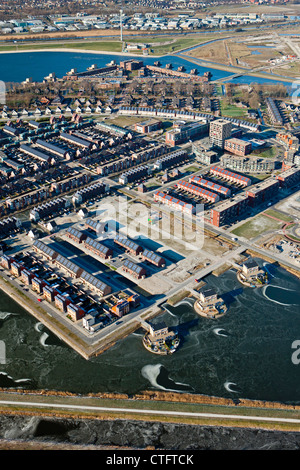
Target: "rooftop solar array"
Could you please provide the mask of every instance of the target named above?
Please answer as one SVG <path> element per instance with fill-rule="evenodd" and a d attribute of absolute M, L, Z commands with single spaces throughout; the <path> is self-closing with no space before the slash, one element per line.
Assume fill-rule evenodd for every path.
<path fill-rule="evenodd" d="M 63 256 L 59 254 L 56 259 L 56 262 L 60 264 L 62 267 L 75 274 L 76 275 L 81 268 L 77 265 Z"/>
<path fill-rule="evenodd" d="M 158 197 L 164 201 L 166 201 L 170 202 L 171 205 L 179 206 L 179 208 L 185 208 L 189 210 L 193 211 L 194 207 L 192 204 L 187 203 L 158 190 L 153 195 Z"/>
<path fill-rule="evenodd" d="M 138 112 L 147 113 L 151 115 L 155 115 L 160 114 L 173 116 L 180 117 L 189 117 L 202 119 L 206 119 L 209 121 L 216 119 L 211 114 L 198 112 L 193 112 L 181 111 L 169 110 L 154 108 L 141 108 L 121 106 L 119 111 L 126 111 L 133 112 L 136 114 L 140 113 Z M 244 127 L 255 131 L 259 129 L 259 125 L 254 123 L 239 119 L 226 117 L 226 120 L 230 121 L 234 124 L 239 127 Z"/>
<path fill-rule="evenodd" d="M 147 165 L 142 165 L 140 166 L 135 168 L 131 168 L 123 173 L 122 172 L 121 178 L 123 178 L 129 175 L 133 175 L 135 174 L 140 175 L 138 174 L 146 172 L 144 173 L 146 174 L 149 168 Z"/>
<path fill-rule="evenodd" d="M 56 300 L 61 301 L 63 302 L 67 300 L 67 297 L 65 295 L 61 294 L 57 294 L 56 296 Z"/>
<path fill-rule="evenodd" d="M 89 273 L 85 271 L 83 271 L 80 277 L 82 279 L 90 285 L 94 287 L 103 293 L 106 291 L 109 286 L 103 282 L 99 279 Z"/>
<path fill-rule="evenodd" d="M 48 292 L 50 293 L 54 292 L 53 288 L 49 286 L 44 286 L 44 288 L 43 289 Z"/>
<path fill-rule="evenodd" d="M 106 131 L 115 133 L 123 135 L 126 135 L 130 132 L 128 130 L 116 125 L 112 124 L 108 124 L 104 122 L 99 122 L 96 127 L 106 130 Z"/>
<path fill-rule="evenodd" d="M 20 149 L 21 150 L 30 155 L 36 157 L 45 161 L 49 161 L 51 158 L 55 158 L 54 157 L 50 155 L 43 152 L 39 151 L 36 149 L 25 144 L 21 144 Z"/>
<path fill-rule="evenodd" d="M 189 181 L 211 189 L 225 196 L 229 196 L 231 194 L 231 190 L 230 189 L 213 182 L 210 181 L 199 177 L 198 176 L 194 176 L 190 178 Z"/>
<path fill-rule="evenodd" d="M 57 252 L 50 247 L 46 244 L 40 241 L 41 240 L 36 240 L 33 245 L 34 246 L 40 251 L 45 254 L 51 257 L 51 258 L 54 257 Z"/>
<path fill-rule="evenodd" d="M 5 125 L 3 129 L 3 131 L 15 134 L 18 134 L 19 132 L 19 130 L 18 129 L 8 125 Z"/>
<path fill-rule="evenodd" d="M 46 202 L 43 204 L 37 206 L 32 209 L 31 212 L 41 212 L 44 210 L 53 209 L 53 211 L 57 210 L 59 208 L 63 207 L 66 201 L 64 198 L 59 198 L 54 200 Z"/>
<path fill-rule="evenodd" d="M 275 120 L 280 123 L 283 123 L 283 120 L 279 111 L 276 104 L 272 98 L 268 97 L 267 99 L 266 97 L 267 102 L 273 114 Z"/>
<path fill-rule="evenodd" d="M 175 159 L 179 156 L 182 156 L 184 158 L 187 156 L 186 151 L 182 150 L 177 150 L 179 151 L 172 152 L 172 153 L 158 159 L 156 163 L 160 162 L 171 161 Z"/>
<path fill-rule="evenodd" d="M 245 176 L 234 173 L 226 169 L 218 167 L 219 166 L 212 166 L 210 170 L 213 172 L 216 172 L 223 176 L 233 178 L 247 184 L 247 185 L 251 183 L 251 180 Z"/>
<path fill-rule="evenodd" d="M 83 195 L 87 193 L 88 194 L 93 191 L 99 189 L 104 192 L 105 188 L 105 184 L 102 182 L 97 182 L 99 183 L 92 184 L 87 187 L 81 189 L 76 192 L 76 195 Z"/>
<path fill-rule="evenodd" d="M 74 144 L 81 145 L 88 148 L 90 147 L 91 143 L 85 140 L 79 138 L 73 135 L 66 133 L 62 132 L 60 135 L 61 138 L 68 140 L 74 143 Z"/>
<path fill-rule="evenodd" d="M 98 231 L 98 230 L 101 226 L 101 222 L 100 222 L 96 220 L 90 219 L 92 218 L 87 218 L 85 222 L 86 226 L 87 225 L 91 228 L 96 231 Z"/>
<path fill-rule="evenodd" d="M 140 248 L 140 246 L 132 241 L 123 236 L 119 234 L 118 233 L 115 237 L 115 241 L 116 241 L 124 246 L 129 249 L 135 251 Z"/>
<path fill-rule="evenodd" d="M 55 153 L 59 153 L 62 156 L 64 156 L 66 152 L 66 150 L 58 146 L 41 139 L 36 140 L 36 144 L 51 151 Z"/>
<path fill-rule="evenodd" d="M 205 198 L 212 199 L 215 201 L 219 199 L 218 195 L 212 192 L 202 188 L 196 185 L 194 185 L 183 180 L 181 180 L 177 182 L 178 186 L 187 191 L 189 191 L 195 193 L 200 196 Z"/>
<path fill-rule="evenodd" d="M 144 269 L 143 267 L 138 265 L 134 263 L 128 259 L 126 259 L 123 264 L 126 268 L 136 273 L 136 274 L 140 274 Z"/>
<path fill-rule="evenodd" d="M 73 227 L 70 227 L 69 229 L 68 227 L 67 234 L 69 234 L 75 237 L 80 239 L 81 235 L 82 237 L 82 232 Z"/>
<path fill-rule="evenodd" d="M 146 258 L 148 260 L 156 264 L 159 264 L 162 260 L 164 263 L 164 259 L 155 253 L 149 250 L 145 249 L 143 250 L 142 256 Z"/>
<path fill-rule="evenodd" d="M 109 253 L 109 248 L 100 243 L 93 239 L 89 237 L 88 237 L 84 243 L 94 248 L 100 252 L 104 254 L 106 254 L 108 251 Z"/>

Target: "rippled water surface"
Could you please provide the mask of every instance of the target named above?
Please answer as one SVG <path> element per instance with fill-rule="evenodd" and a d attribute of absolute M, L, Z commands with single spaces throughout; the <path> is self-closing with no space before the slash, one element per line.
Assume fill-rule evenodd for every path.
<path fill-rule="evenodd" d="M 182 340 L 180 349 L 171 356 L 157 356 L 147 351 L 142 344 L 143 330 L 138 330 L 96 358 L 87 361 L 59 340 L 40 323 L 3 293 L 0 297 L 0 338 L 6 343 L 6 364 L 0 364 L 0 386 L 52 389 L 81 393 L 94 392 L 120 392 L 132 394 L 147 389 L 180 391 L 235 398 L 245 398 L 300 403 L 300 366 L 292 362 L 292 343 L 300 338 L 300 280 L 282 269 L 266 266 L 272 275 L 268 287 L 254 289 L 242 287 L 237 280 L 235 271 L 231 270 L 218 277 L 210 276 L 206 279 L 209 285 L 217 289 L 229 306 L 227 314 L 216 321 L 200 317 L 195 313 L 191 299 L 182 301 L 175 307 L 167 306 L 162 315 L 153 321 L 165 321 L 168 326 L 177 328 Z"/>

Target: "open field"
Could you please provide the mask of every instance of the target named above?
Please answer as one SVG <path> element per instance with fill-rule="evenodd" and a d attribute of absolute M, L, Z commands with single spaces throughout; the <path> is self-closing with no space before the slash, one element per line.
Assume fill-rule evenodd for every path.
<path fill-rule="evenodd" d="M 122 44 L 116 35 L 116 40 L 106 40 L 102 38 L 91 40 L 79 40 L 75 42 L 62 40 L 42 42 L 42 40 L 34 43 L 29 41 L 25 44 L 0 44 L 0 52 L 7 52 L 52 49 L 72 49 L 90 51 L 95 51 L 99 52 L 103 51 L 116 52 L 122 52 Z M 148 55 L 165 55 L 179 51 L 182 49 L 196 45 L 206 41 L 211 37 L 200 35 L 190 35 L 175 33 L 175 37 L 169 33 L 168 34 L 155 37 L 147 36 L 144 31 L 143 34 L 137 37 L 128 36 L 127 41 L 129 44 L 142 43 L 146 43 L 151 46 L 151 50 Z M 143 51 L 128 51 L 134 55 L 141 55 Z"/>
<path fill-rule="evenodd" d="M 126 116 L 121 115 L 119 116 L 114 116 L 114 117 L 110 119 L 111 118 L 106 119 L 105 122 L 111 124 L 118 125 L 122 127 L 132 126 L 137 123 L 142 122 L 146 120 L 144 116 Z"/>
<path fill-rule="evenodd" d="M 247 109 L 226 103 L 225 100 L 220 99 L 220 105 L 221 115 L 224 116 L 236 118 L 240 118 L 242 119 L 247 117 Z"/>
<path fill-rule="evenodd" d="M 265 214 L 261 214 L 248 221 L 230 232 L 238 236 L 244 237 L 250 239 L 255 237 L 269 230 L 276 230 L 280 228 L 282 224 L 282 222 L 276 220 L 264 215 Z"/>
<path fill-rule="evenodd" d="M 188 52 L 188 55 L 194 57 L 221 63 L 225 65 L 229 65 L 247 68 L 252 68 L 262 66 L 266 66 L 269 59 L 276 59 L 288 54 L 294 54 L 290 47 L 277 37 L 272 34 L 267 35 L 270 39 L 266 40 L 266 35 L 262 36 L 264 38 L 257 44 L 251 35 L 243 36 L 239 33 L 234 35 L 234 37 L 230 37 L 207 44 Z"/>
<path fill-rule="evenodd" d="M 293 220 L 293 218 L 286 214 L 280 211 L 278 211 L 273 209 L 269 209 L 264 212 L 264 213 L 272 217 L 277 218 L 283 221 L 288 222 L 292 222 Z"/>
<path fill-rule="evenodd" d="M 9 34 L 1 37 L 0 38 L 4 40 L 26 40 L 47 39 L 51 38 L 55 39 L 66 38 L 66 39 L 71 38 L 92 38 L 97 37 L 101 38 L 110 37 L 114 36 L 120 38 L 120 33 L 118 29 L 110 29 L 104 30 L 92 29 L 94 30 L 74 31 L 60 31 L 49 33 L 41 33 L 17 34 L 13 35 Z M 143 31 L 136 31 L 127 33 L 125 30 L 123 36 L 125 40 L 126 37 L 143 36 L 149 35 Z M 149 33 L 150 39 L 153 35 L 153 32 Z"/>
<path fill-rule="evenodd" d="M 192 34 L 194 35 L 179 37 L 181 38 L 174 39 L 168 43 L 163 44 L 159 44 L 152 46 L 153 53 L 157 55 L 164 55 L 180 51 L 180 50 L 200 44 L 216 38 L 216 35 L 209 36 L 205 35 L 198 35 Z M 151 39 L 150 43 L 153 41 Z"/>
<path fill-rule="evenodd" d="M 260 15 L 264 13 L 268 13 L 269 14 L 273 13 L 282 14 L 293 14 L 297 15 L 300 11 L 299 4 L 278 5 L 266 4 L 259 5 L 255 4 L 253 5 L 245 4 L 247 5 L 239 4 L 230 4 L 230 13 L 255 13 Z M 206 8 L 205 15 L 207 15 L 209 11 L 213 11 L 216 13 L 224 13 L 228 12 L 228 4 L 222 5 L 214 5 L 210 8 L 209 4 Z"/>
<path fill-rule="evenodd" d="M 98 42 L 87 42 L 65 43 L 54 43 L 28 44 L 24 45 L 20 44 L 12 45 L 0 45 L 0 52 L 9 52 L 32 51 L 52 49 L 70 49 L 94 51 L 122 52 L 122 47 L 120 42 L 114 41 L 100 41 Z"/>
<path fill-rule="evenodd" d="M 280 151 L 281 150 L 277 147 L 274 146 L 266 148 L 260 152 L 258 151 L 254 151 L 252 155 L 257 157 L 264 158 L 273 158 L 277 157 Z"/>
<path fill-rule="evenodd" d="M 276 203 L 276 208 L 281 211 L 285 212 L 290 215 L 295 217 L 299 217 L 300 211 L 300 191 L 299 191 L 282 201 L 277 204 Z"/>

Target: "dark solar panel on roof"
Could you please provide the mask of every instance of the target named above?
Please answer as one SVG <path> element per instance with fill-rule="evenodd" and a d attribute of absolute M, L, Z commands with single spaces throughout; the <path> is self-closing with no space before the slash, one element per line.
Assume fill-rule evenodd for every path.
<path fill-rule="evenodd" d="M 135 273 L 140 274 L 143 269 L 142 267 L 138 265 L 127 259 L 126 259 L 123 264 L 126 267 L 132 271 L 137 272 Z"/>

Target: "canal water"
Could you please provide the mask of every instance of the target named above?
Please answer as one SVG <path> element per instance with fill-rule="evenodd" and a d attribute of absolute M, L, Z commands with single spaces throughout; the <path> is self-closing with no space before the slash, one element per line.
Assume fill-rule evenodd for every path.
<path fill-rule="evenodd" d="M 116 392 L 134 394 L 144 390 L 159 390 L 185 392 L 237 399 L 242 398 L 266 400 L 300 404 L 300 366 L 292 360 L 294 342 L 300 339 L 300 280 L 283 269 L 266 265 L 270 273 L 270 284 L 265 288 L 252 289 L 243 287 L 237 280 L 235 270 L 230 270 L 218 277 L 210 276 L 206 278 L 208 285 L 215 288 L 229 306 L 227 315 L 214 321 L 198 316 L 194 311 L 191 299 L 184 299 L 175 307 L 167 305 L 161 316 L 157 317 L 154 322 L 164 321 L 169 326 L 177 330 L 181 338 L 181 347 L 171 356 L 159 356 L 149 352 L 142 346 L 143 330 L 136 331 L 99 356 L 87 361 L 63 343 L 17 304 L 4 294 L 0 295 L 0 340 L 4 341 L 6 348 L 5 363 L 0 364 L 0 387 L 16 387 L 65 391 L 84 394 L 90 392 Z"/>

